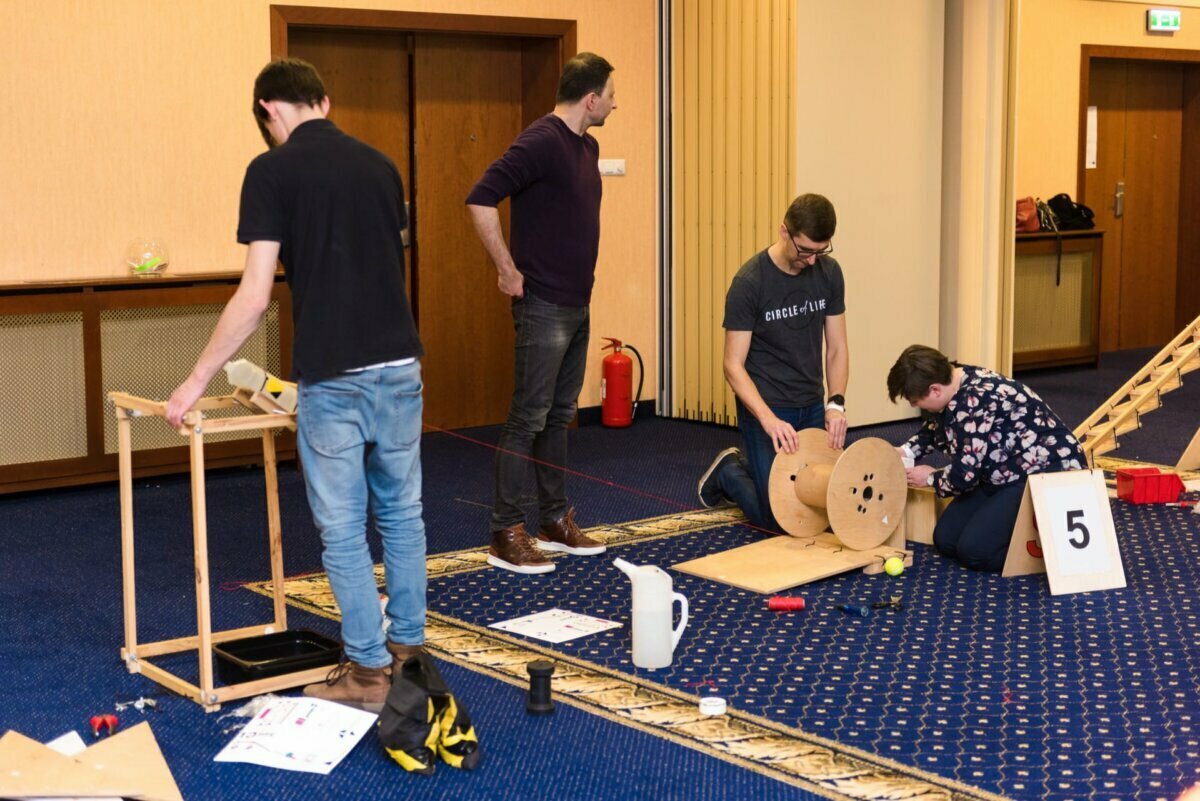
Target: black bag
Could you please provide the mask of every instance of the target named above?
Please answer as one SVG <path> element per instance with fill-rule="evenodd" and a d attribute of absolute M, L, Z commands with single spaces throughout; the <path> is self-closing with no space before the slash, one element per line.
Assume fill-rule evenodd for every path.
<path fill-rule="evenodd" d="M 481 753 L 477 736 L 469 716 L 459 700 L 451 693 L 432 659 L 423 651 L 406 660 L 399 671 L 393 675 L 391 688 L 378 721 L 378 734 L 386 751 L 405 771 L 428 775 L 434 773 L 435 755 L 452 767 L 471 771 L 479 764 Z"/>
<path fill-rule="evenodd" d="M 1049 200 L 1048 205 L 1053 212 L 1057 219 L 1057 229 L 1062 231 L 1091 229 L 1095 227 L 1093 211 L 1085 205 L 1072 201 L 1068 193 L 1060 193 Z"/>
<path fill-rule="evenodd" d="M 1036 201 L 1036 207 L 1040 230 L 1045 232 L 1058 231 L 1058 221 L 1053 212 L 1045 201 L 1038 198 Z"/>

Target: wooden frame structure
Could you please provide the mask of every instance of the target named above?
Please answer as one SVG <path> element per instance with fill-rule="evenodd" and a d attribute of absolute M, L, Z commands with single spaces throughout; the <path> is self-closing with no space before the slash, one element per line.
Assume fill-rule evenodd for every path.
<path fill-rule="evenodd" d="M 286 630 L 287 624 L 275 442 L 274 435 L 281 429 L 295 431 L 295 415 L 286 413 L 267 395 L 238 388 L 231 396 L 204 397 L 185 415 L 178 433 L 187 438 L 190 455 L 192 510 L 198 631 L 197 635 L 148 643 L 138 643 L 136 610 L 131 431 L 131 418 L 154 415 L 165 419 L 166 403 L 117 392 L 108 393 L 118 418 L 120 503 L 125 646 L 119 652 L 130 673 L 140 673 L 159 684 L 200 704 L 207 712 L 216 711 L 227 701 L 324 680 L 329 667 L 320 667 L 274 677 L 219 687 L 214 687 L 213 664 L 213 645 L 219 643 Z M 272 623 L 216 632 L 212 628 L 208 564 L 204 440 L 208 433 L 261 430 L 265 479 L 274 617 Z M 199 659 L 199 685 L 192 684 L 147 660 L 152 657 L 183 652 L 197 650 Z M 205 411 L 239 408 L 247 413 L 219 418 L 205 418 Z"/>

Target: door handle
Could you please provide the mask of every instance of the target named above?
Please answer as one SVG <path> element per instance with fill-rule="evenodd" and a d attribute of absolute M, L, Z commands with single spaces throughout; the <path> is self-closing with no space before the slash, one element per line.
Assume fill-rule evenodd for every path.
<path fill-rule="evenodd" d="M 1114 197 L 1114 217 L 1119 218 L 1123 217 L 1124 201 L 1125 194 L 1123 181 L 1117 181 Z"/>

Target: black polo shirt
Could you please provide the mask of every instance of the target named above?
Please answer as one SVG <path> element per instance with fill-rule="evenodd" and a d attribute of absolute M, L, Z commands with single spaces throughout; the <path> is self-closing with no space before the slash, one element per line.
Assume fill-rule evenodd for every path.
<path fill-rule="evenodd" d="M 328 119 L 306 121 L 292 131 L 286 143 L 253 159 L 243 182 L 237 238 L 243 244 L 263 240 L 281 243 L 280 258 L 292 293 L 294 326 L 293 377 L 315 382 L 346 370 L 424 354 L 405 292 L 402 231 L 407 225 L 401 178 L 393 162 L 385 154 L 342 132 Z"/>

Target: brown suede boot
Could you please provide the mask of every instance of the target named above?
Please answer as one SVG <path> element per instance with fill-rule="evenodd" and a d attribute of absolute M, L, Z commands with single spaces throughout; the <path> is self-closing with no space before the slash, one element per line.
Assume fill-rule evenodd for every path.
<path fill-rule="evenodd" d="M 490 565 L 522 574 L 538 574 L 552 572 L 556 566 L 536 548 L 526 531 L 523 523 L 493 533 L 487 561 Z"/>
<path fill-rule="evenodd" d="M 542 550 L 565 552 L 573 555 L 588 556 L 602 554 L 607 550 L 603 543 L 592 539 L 582 532 L 574 520 L 574 508 L 570 508 L 563 517 L 549 525 L 541 525 L 536 545 Z"/>
<path fill-rule="evenodd" d="M 393 659 L 391 669 L 393 675 L 398 673 L 406 660 L 412 656 L 423 651 L 423 645 L 405 645 L 388 641 L 386 644 L 387 649 L 392 655 Z"/>
<path fill-rule="evenodd" d="M 368 668 L 352 661 L 345 661 L 336 666 L 330 673 L 325 682 L 306 686 L 303 692 L 304 696 L 340 703 L 367 711 L 377 713 L 381 711 L 385 703 L 390 688 L 391 668 Z"/>

